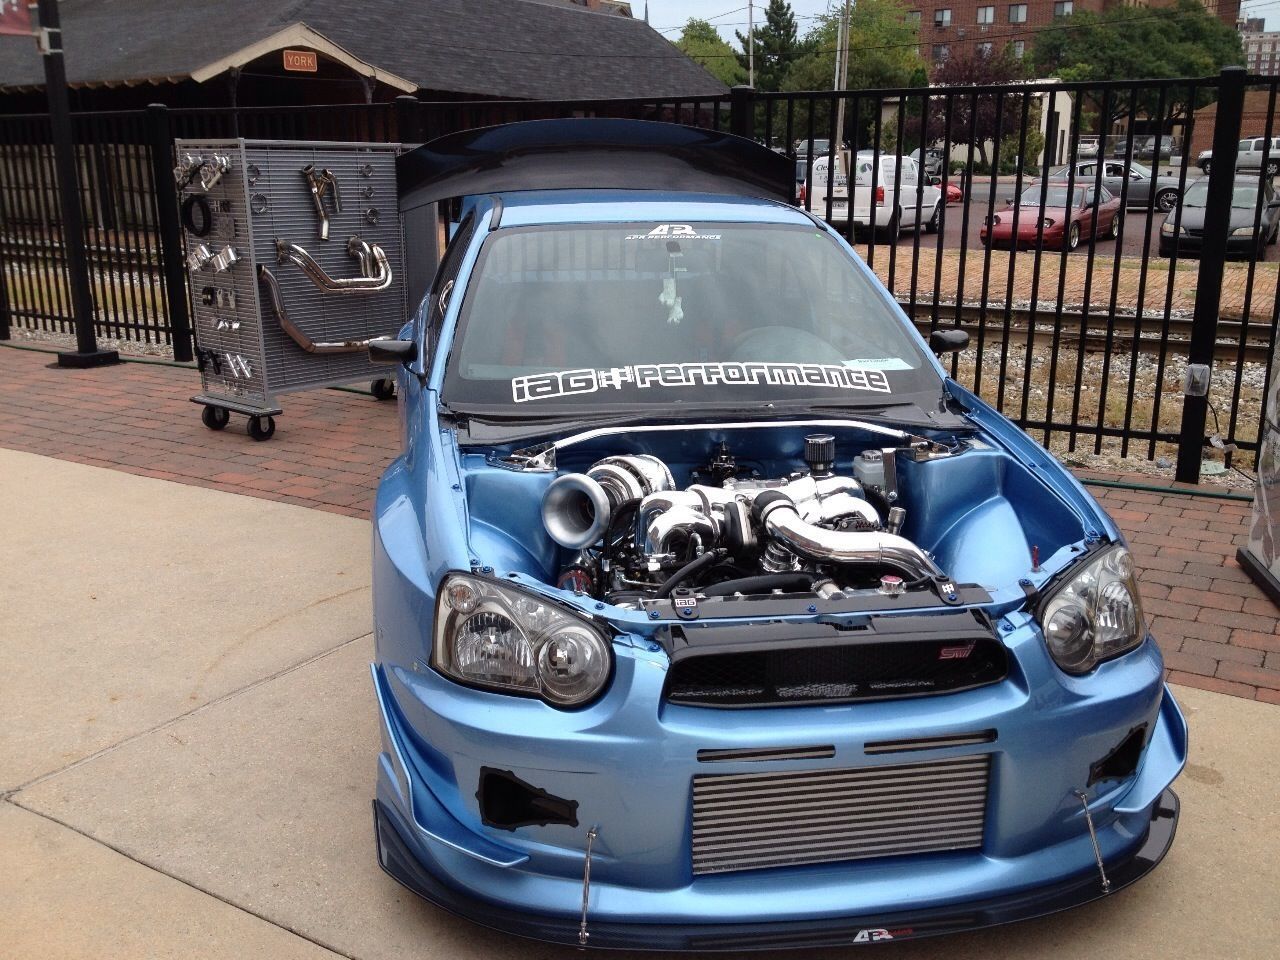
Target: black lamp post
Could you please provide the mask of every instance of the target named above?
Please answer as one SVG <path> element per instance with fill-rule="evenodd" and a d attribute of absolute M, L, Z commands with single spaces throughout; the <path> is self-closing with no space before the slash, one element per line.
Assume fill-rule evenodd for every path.
<path fill-rule="evenodd" d="M 58 364 L 65 367 L 84 368 L 120 362 L 117 351 L 98 349 L 94 328 L 95 311 L 86 253 L 77 166 L 68 98 L 57 0 L 38 0 L 37 11 L 40 44 L 43 60 L 59 197 L 61 209 L 64 245 L 76 334 L 77 350 L 58 354 Z"/>

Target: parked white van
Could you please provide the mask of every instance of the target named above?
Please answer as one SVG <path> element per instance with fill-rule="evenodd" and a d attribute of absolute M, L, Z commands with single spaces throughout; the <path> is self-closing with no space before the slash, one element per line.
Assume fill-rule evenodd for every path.
<path fill-rule="evenodd" d="M 896 239 L 903 230 L 923 229 L 931 234 L 938 231 L 943 203 L 941 189 L 921 179 L 919 164 L 914 158 L 880 155 L 878 174 L 873 170 L 876 160 L 872 151 L 858 151 L 854 159 L 855 172 L 853 202 L 853 219 L 856 232 L 864 232 L 871 227 L 873 204 L 875 208 L 875 226 L 879 239 Z M 828 156 L 814 157 L 811 179 L 805 184 L 806 208 L 820 216 L 825 216 L 828 185 Z M 844 158 L 836 155 L 836 172 L 832 186 L 831 220 L 835 225 L 849 220 L 848 180 L 844 173 Z M 901 167 L 895 181 L 895 168 L 899 163 Z"/>

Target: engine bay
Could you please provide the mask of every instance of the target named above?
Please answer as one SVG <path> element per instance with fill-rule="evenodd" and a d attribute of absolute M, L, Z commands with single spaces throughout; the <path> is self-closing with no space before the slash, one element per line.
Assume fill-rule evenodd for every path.
<path fill-rule="evenodd" d="M 816 604 L 816 609 L 952 606 L 983 602 L 991 591 L 1017 587 L 1055 553 L 1077 551 L 1086 534 L 1079 516 L 1058 498 L 1047 502 L 1038 476 L 974 432 L 927 437 L 851 423 L 846 429 L 811 420 L 799 423 L 718 424 L 597 430 L 519 451 L 490 451 L 465 461 L 474 553 L 498 558 L 497 571 L 527 574 L 543 583 L 617 607 L 703 617 L 733 601 L 755 600 L 753 615 Z"/>
<path fill-rule="evenodd" d="M 667 464 L 652 454 L 606 456 L 583 473 L 564 473 L 549 485 L 540 505 L 545 532 L 564 549 L 578 551 L 559 573 L 556 585 L 619 605 L 691 595 L 701 598 L 810 593 L 829 600 L 851 591 L 874 590 L 889 597 L 926 586 L 955 601 L 955 583 L 916 545 L 901 535 L 907 511 L 897 503 L 896 448 L 867 449 L 854 458 L 849 475 L 836 474 L 836 441 L 831 433 L 812 433 L 804 436 L 804 468 L 779 477 L 764 477 L 753 467 L 739 465 L 726 441 L 717 444 L 707 462 L 692 470 L 689 484 L 679 489 Z M 945 457 L 950 451 L 922 440 L 908 455 Z"/>

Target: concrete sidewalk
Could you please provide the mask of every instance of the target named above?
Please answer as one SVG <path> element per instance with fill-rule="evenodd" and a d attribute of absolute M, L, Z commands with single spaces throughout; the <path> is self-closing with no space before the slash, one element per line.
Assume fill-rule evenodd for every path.
<path fill-rule="evenodd" d="M 374 859 L 369 807 L 377 748 L 376 718 L 368 678 L 368 524 L 352 518 L 0 449 L 0 703 L 0 957 L 282 957 L 435 958 L 511 956 L 567 959 L 578 952 L 535 945 L 476 928 L 418 901 L 379 872 Z M 1166 863 L 1136 887 L 1069 914 L 985 933 L 897 946 L 895 958 L 1019 958 L 1110 953 L 1133 958 L 1271 957 L 1280 932 L 1273 891 L 1280 885 L 1280 816 L 1272 800 L 1280 786 L 1280 707 L 1179 687 L 1192 727 L 1192 764 L 1176 786 L 1184 802 L 1180 835 Z"/>

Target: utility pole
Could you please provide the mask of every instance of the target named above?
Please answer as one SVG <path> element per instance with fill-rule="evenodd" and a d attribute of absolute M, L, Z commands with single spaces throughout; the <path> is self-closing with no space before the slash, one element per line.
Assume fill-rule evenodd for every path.
<path fill-rule="evenodd" d="M 56 177 L 61 211 L 64 250 L 76 332 L 77 350 L 58 354 L 58 366 L 77 368 L 95 367 L 120 362 L 115 350 L 99 350 L 94 329 L 95 311 L 86 253 L 77 166 L 69 105 L 58 7 L 57 0 L 39 0 L 37 7 L 40 49 L 43 56 L 50 124 L 54 151 Z"/>
<path fill-rule="evenodd" d="M 844 44 L 844 20 L 843 14 L 837 24 L 837 37 L 834 64 L 833 87 L 833 91 L 838 91 L 840 88 L 840 83 L 842 60 L 842 56 Z"/>
<path fill-rule="evenodd" d="M 748 7 L 749 14 L 748 33 L 748 64 L 749 74 L 748 85 L 755 88 L 754 69 L 754 7 L 753 0 L 749 0 Z"/>
<path fill-rule="evenodd" d="M 845 102 L 842 93 L 846 89 L 850 48 L 850 20 L 852 0 L 844 0 L 838 34 L 836 65 L 837 69 L 836 92 L 836 108 L 837 112 L 836 141 L 833 147 L 839 157 L 843 154 Z M 845 171 L 847 176 L 850 171 Z"/>

